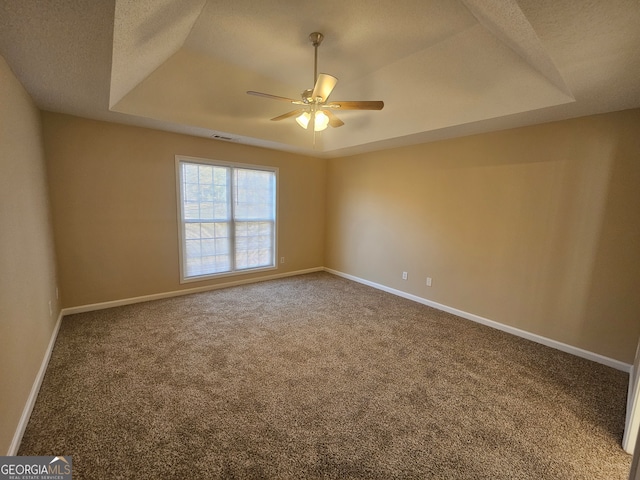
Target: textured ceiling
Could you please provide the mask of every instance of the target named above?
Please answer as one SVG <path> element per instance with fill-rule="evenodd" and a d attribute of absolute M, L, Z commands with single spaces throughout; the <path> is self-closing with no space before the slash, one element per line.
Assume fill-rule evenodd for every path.
<path fill-rule="evenodd" d="M 336 156 L 640 106 L 640 2 L 636 0 L 459 0 L 399 0 L 393 3 L 364 0 L 325 0 L 321 1 L 279 0 L 260 2 L 253 0 L 61 0 L 46 2 L 35 0 L 0 0 L 0 52 L 41 109 L 204 136 L 224 136 L 237 142 L 320 156 Z M 298 127 L 293 119 L 273 123 L 269 119 L 293 109 L 287 103 L 246 95 L 249 89 L 297 99 L 302 91 L 313 86 L 313 50 L 307 35 L 320 30 L 326 37 L 319 49 L 319 70 L 340 78 L 330 100 L 384 100 L 382 111 L 337 111 L 346 125 L 314 135 Z"/>

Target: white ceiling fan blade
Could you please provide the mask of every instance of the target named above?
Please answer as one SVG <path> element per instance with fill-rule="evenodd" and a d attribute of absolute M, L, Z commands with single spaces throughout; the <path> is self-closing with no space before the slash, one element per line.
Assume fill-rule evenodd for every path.
<path fill-rule="evenodd" d="M 303 102 L 301 101 L 292 99 L 287 97 L 283 97 L 265 93 L 253 91 L 246 91 L 247 94 L 275 100 L 284 101 L 293 104 L 303 104 Z"/>
<path fill-rule="evenodd" d="M 332 127 L 335 128 L 342 126 L 345 123 L 329 110 L 322 110 L 329 119 L 328 125 Z"/>
<path fill-rule="evenodd" d="M 319 103 L 323 103 L 327 101 L 328 98 L 335 86 L 338 80 L 337 78 L 333 76 L 328 74 L 320 73 L 316 81 L 312 94 L 312 99 L 316 99 L 320 97 Z"/>
<path fill-rule="evenodd" d="M 346 110 L 379 110 L 383 109 L 384 105 L 384 101 L 333 101 L 323 106 L 331 108 Z"/>
<path fill-rule="evenodd" d="M 272 120 L 270 121 L 278 121 L 286 119 L 294 116 L 298 116 L 305 112 L 307 110 L 303 109 L 297 109 L 278 116 L 270 119 Z"/>

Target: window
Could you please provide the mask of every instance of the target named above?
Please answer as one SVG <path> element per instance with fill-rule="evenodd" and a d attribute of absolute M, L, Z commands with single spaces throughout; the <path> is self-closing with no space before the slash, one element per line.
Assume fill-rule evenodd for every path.
<path fill-rule="evenodd" d="M 203 159 L 176 156 L 176 166 L 179 197 L 178 213 L 180 222 L 181 282 L 203 279 L 220 275 L 276 268 L 276 191 L 277 169 L 271 168 L 211 161 Z"/>

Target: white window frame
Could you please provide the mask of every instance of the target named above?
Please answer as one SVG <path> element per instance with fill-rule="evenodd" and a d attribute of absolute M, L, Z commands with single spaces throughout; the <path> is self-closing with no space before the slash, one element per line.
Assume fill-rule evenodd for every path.
<path fill-rule="evenodd" d="M 204 158 L 176 155 L 175 160 L 176 190 L 179 250 L 180 283 L 187 283 L 223 277 L 257 273 L 263 271 L 276 270 L 278 266 L 278 239 L 279 195 L 279 169 L 275 167 L 222 161 Z M 233 260 L 235 249 L 235 239 L 232 232 L 231 242 L 233 251 L 229 254 L 233 257 L 230 271 L 186 277 L 186 250 L 185 227 L 183 204 L 182 178 L 181 167 L 182 163 L 200 164 L 230 168 L 232 177 L 234 168 L 265 171 L 275 174 L 275 216 L 273 230 L 273 253 L 272 265 L 252 268 L 236 269 Z M 232 212 L 230 223 L 232 231 L 235 221 Z"/>

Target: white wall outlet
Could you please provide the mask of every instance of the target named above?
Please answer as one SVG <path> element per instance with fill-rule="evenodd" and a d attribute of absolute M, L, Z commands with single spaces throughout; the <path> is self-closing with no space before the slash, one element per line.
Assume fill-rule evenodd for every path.
<path fill-rule="evenodd" d="M 52 303 L 51 299 L 48 303 L 49 308 L 50 318 L 53 314 Z"/>
<path fill-rule="evenodd" d="M 427 277 L 426 280 L 426 285 L 429 287 L 433 286 L 432 285 L 432 279 L 431 277 Z"/>
<path fill-rule="evenodd" d="M 283 264 L 285 263 L 285 258 L 284 256 L 280 258 L 280 263 Z"/>
<path fill-rule="evenodd" d="M 402 278 L 403 280 L 407 280 L 408 278 L 408 272 L 402 272 Z"/>

